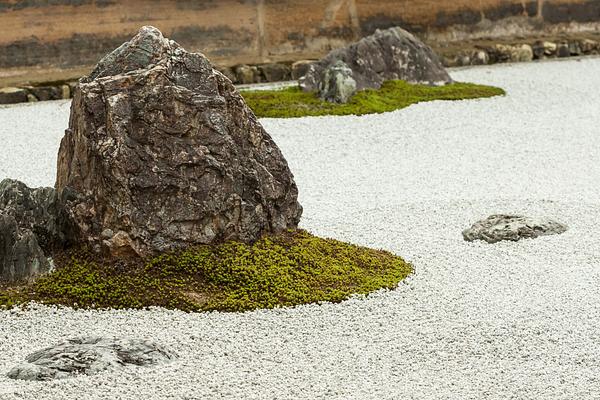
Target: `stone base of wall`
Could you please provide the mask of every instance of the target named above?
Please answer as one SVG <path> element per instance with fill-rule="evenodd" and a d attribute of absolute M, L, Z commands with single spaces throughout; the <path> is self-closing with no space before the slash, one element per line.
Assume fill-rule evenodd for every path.
<path fill-rule="evenodd" d="M 553 37 L 536 37 L 500 40 L 480 40 L 449 43 L 438 45 L 433 43 L 432 47 L 441 58 L 446 67 L 492 64 L 506 62 L 522 62 L 552 58 L 561 58 L 575 56 L 600 55 L 600 32 L 568 37 L 563 36 Z"/>
<path fill-rule="evenodd" d="M 445 66 L 450 67 L 481 65 L 510 62 L 524 62 L 547 59 L 596 55 L 600 55 L 600 32 L 577 35 L 577 37 L 567 37 L 563 36 L 542 38 L 538 37 L 500 40 L 474 40 L 441 44 L 431 43 L 431 45 L 440 56 Z M 314 60 L 302 60 L 294 62 L 286 62 L 251 65 L 244 64 L 231 67 L 216 66 L 219 70 L 236 84 L 248 84 L 296 80 L 304 75 L 308 67 Z M 10 104 L 51 100 L 67 99 L 71 97 L 77 83 L 75 79 L 55 82 L 39 83 L 34 86 L 26 85 L 18 85 L 10 87 L 0 88 L 0 104 Z"/>

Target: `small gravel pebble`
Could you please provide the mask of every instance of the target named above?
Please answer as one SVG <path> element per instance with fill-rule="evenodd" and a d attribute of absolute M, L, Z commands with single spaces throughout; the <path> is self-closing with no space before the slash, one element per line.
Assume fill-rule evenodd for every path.
<path fill-rule="evenodd" d="M 396 289 L 339 303 L 236 314 L 214 313 L 189 314 L 161 309 L 90 311 L 38 306 L 25 311 L 0 311 L 0 399 L 378 399 L 593 399 L 600 393 L 600 230 L 600 140 L 600 58 L 591 59 L 495 66 L 452 71 L 453 79 L 497 85 L 506 89 L 508 96 L 470 101 L 424 103 L 383 115 L 262 120 L 282 149 L 296 177 L 305 213 L 301 225 L 314 233 L 393 251 L 415 264 L 416 272 Z M 181 358 L 152 369 L 137 369 L 46 383 L 10 381 L 5 373 L 33 350 L 50 346 L 74 336 L 110 336 L 151 339 L 174 350 Z M 53 185 L 58 144 L 68 118 L 68 102 L 57 102 L 0 108 L 0 175 L 24 180 L 31 185 Z M 494 213 L 540 215 L 566 223 L 570 228 L 565 234 L 491 245 L 464 241 L 460 232 L 471 223 Z"/>

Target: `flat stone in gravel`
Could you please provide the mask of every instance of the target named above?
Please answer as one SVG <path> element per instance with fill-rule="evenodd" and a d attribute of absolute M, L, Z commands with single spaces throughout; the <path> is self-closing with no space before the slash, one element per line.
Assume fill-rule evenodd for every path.
<path fill-rule="evenodd" d="M 497 215 L 492 215 L 485 219 L 479 221 L 474 224 L 470 228 L 463 231 L 463 236 L 466 241 L 482 240 L 490 243 L 494 243 L 505 240 L 512 241 L 516 241 L 526 238 L 536 238 L 540 236 L 559 234 L 565 232 L 568 228 L 566 225 L 547 218 L 533 218 L 524 216 L 499 214 Z"/>
<path fill-rule="evenodd" d="M 153 342 L 145 340 L 97 338 L 89 338 L 87 339 L 72 339 L 59 345 L 34 352 L 26 358 L 26 362 L 13 368 L 8 374 L 8 378 L 33 381 L 42 381 L 69 378 L 79 375 L 93 375 L 103 371 L 114 371 L 127 367 L 128 365 L 145 366 L 161 364 L 172 360 L 177 356 Z"/>

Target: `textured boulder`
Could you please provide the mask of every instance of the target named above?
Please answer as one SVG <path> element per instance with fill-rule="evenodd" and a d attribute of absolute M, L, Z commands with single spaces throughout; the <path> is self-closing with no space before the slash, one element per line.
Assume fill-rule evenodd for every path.
<path fill-rule="evenodd" d="M 352 70 L 342 61 L 337 61 L 336 63 L 328 67 L 324 72 L 324 77 L 319 88 L 319 91 L 321 99 L 331 102 L 342 103 L 346 103 L 356 91 L 356 82 L 352 77 Z"/>
<path fill-rule="evenodd" d="M 491 216 L 474 224 L 470 228 L 463 231 L 463 238 L 467 241 L 482 240 L 492 244 L 503 240 L 516 241 L 525 238 L 536 238 L 540 236 L 558 234 L 565 232 L 569 228 L 565 225 L 547 218 L 532 218 L 523 216 L 511 215 L 491 215 Z"/>
<path fill-rule="evenodd" d="M 23 183 L 15 180 L 5 179 L 0 184 L 0 281 L 14 282 L 31 278 L 50 270 L 50 263 L 46 255 L 63 246 L 65 239 L 63 232 L 66 227 L 60 220 L 61 213 L 58 198 L 53 188 L 46 188 L 30 189 Z"/>
<path fill-rule="evenodd" d="M 79 199 L 67 202 L 66 209 L 76 228 L 76 240 L 90 242 L 97 248 L 108 248 L 113 255 L 136 254 L 142 256 L 189 246 L 233 239 L 250 242 L 267 233 L 277 233 L 297 227 L 302 210 L 297 200 L 297 187 L 282 153 L 257 120 L 229 79 L 214 69 L 204 55 L 187 52 L 176 43 L 167 39 L 155 28 L 144 26 L 135 37 L 102 59 L 89 76 L 82 78 L 74 94 L 69 125 L 60 146 L 56 187 L 60 194 L 66 190 L 77 194 Z"/>
<path fill-rule="evenodd" d="M 176 355 L 153 342 L 145 340 L 94 338 L 86 339 L 73 339 L 59 345 L 34 352 L 26 357 L 26 362 L 19 365 L 10 370 L 7 376 L 12 379 L 35 381 L 44 381 L 74 377 L 78 375 L 92 375 L 105 371 L 117 371 L 130 365 L 139 366 L 150 366 L 168 362 L 175 359 Z"/>
<path fill-rule="evenodd" d="M 410 83 L 435 85 L 448 83 L 452 81 L 437 55 L 426 45 L 410 33 L 400 28 L 396 27 L 385 30 L 379 30 L 374 34 L 344 48 L 334 50 L 321 60 L 312 64 L 305 75 L 300 81 L 300 86 L 306 91 L 316 91 L 323 86 L 324 72 L 332 65 L 341 60 L 352 70 L 352 77 L 356 82 L 358 91 L 369 88 L 378 89 L 386 80 L 404 80 Z"/>

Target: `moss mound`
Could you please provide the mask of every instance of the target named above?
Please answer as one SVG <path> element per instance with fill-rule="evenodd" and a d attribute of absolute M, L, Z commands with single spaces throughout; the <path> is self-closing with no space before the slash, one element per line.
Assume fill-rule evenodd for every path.
<path fill-rule="evenodd" d="M 242 95 L 250 107 L 258 117 L 287 118 L 309 116 L 340 115 L 360 115 L 393 111 L 420 102 L 438 100 L 454 100 L 484 98 L 506 94 L 503 90 L 499 88 L 468 83 L 455 83 L 443 86 L 412 85 L 400 80 L 385 82 L 379 90 L 366 90 L 358 92 L 347 104 L 334 104 L 320 100 L 315 93 L 303 92 L 298 86 L 281 90 L 255 91 L 243 91 Z"/>
<path fill-rule="evenodd" d="M 386 251 L 370 249 L 334 240 L 315 237 L 304 231 L 296 231 L 281 236 L 265 237 L 252 245 L 229 241 L 221 245 L 196 247 L 179 253 L 161 255 L 146 263 L 97 261 L 83 250 L 56 260 L 60 266 L 55 271 L 31 284 L 15 288 L 0 288 L 0 305 L 9 306 L 33 301 L 87 308 L 140 308 L 158 306 L 193 311 L 221 310 L 226 311 L 242 311 L 325 301 L 338 302 L 354 294 L 366 294 L 381 288 L 393 288 L 412 271 L 412 267 L 400 258 Z"/>

